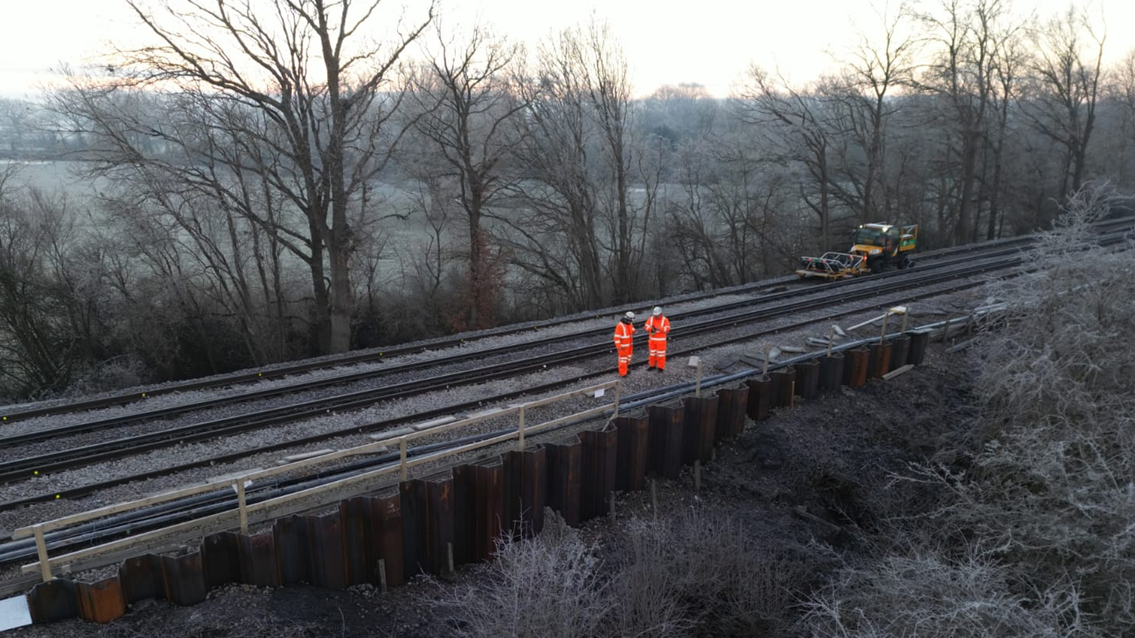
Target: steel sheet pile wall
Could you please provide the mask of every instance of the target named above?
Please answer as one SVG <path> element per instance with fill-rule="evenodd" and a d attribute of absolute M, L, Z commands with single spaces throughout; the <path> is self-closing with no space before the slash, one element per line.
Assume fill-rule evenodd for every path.
<path fill-rule="evenodd" d="M 333 512 L 276 519 L 270 528 L 251 534 L 221 532 L 205 537 L 200 547 L 171 555 L 144 555 L 121 562 L 117 575 L 94 583 L 78 583 L 62 578 L 36 586 L 27 596 L 34 622 L 44 623 L 77 617 L 104 624 L 123 615 L 129 605 L 146 598 L 164 598 L 181 606 L 203 602 L 209 590 L 230 583 L 276 586 L 306 583 L 335 590 L 367 582 L 384 588 L 398 586 L 419 573 L 442 574 L 453 566 L 490 559 L 501 536 L 526 537 L 541 531 L 545 505 L 554 509 L 572 526 L 606 514 L 616 492 L 643 490 L 650 474 L 675 480 L 684 465 L 711 462 L 714 446 L 742 433 L 747 417 L 757 422 L 769 418 L 771 408 L 792 406 L 797 395 L 807 399 L 848 386 L 859 387 L 890 368 L 921 363 L 926 344 L 922 334 L 894 343 L 880 344 L 784 368 L 705 397 L 688 397 L 678 402 L 647 407 L 645 415 L 621 416 L 595 430 L 581 432 L 560 441 L 506 452 L 495 459 L 457 466 L 442 474 L 402 481 L 395 493 L 346 499 Z"/>

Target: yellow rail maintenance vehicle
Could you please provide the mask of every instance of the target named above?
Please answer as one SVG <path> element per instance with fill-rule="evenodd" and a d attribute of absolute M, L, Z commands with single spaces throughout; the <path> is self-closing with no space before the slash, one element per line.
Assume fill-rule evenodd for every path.
<path fill-rule="evenodd" d="M 795 271 L 802 278 L 818 278 L 836 280 L 865 274 L 882 272 L 892 268 L 903 269 L 914 266 L 909 254 L 917 248 L 918 225 L 901 226 L 882 223 L 870 223 L 858 226 L 852 235 L 852 246 L 848 253 L 828 252 L 819 257 L 802 257 L 801 268 Z"/>

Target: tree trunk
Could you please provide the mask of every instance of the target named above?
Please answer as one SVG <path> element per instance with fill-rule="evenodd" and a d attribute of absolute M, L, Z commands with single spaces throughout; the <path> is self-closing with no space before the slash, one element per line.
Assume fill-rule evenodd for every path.
<path fill-rule="evenodd" d="M 971 224 L 971 209 L 973 197 L 973 189 L 976 167 L 977 146 L 975 133 L 967 128 L 963 150 L 962 179 L 958 216 L 954 230 L 954 245 L 966 244 Z"/>

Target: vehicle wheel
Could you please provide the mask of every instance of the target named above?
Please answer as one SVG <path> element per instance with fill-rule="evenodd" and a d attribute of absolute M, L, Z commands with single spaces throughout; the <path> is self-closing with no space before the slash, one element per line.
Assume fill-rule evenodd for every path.
<path fill-rule="evenodd" d="M 897 264 L 897 268 L 901 270 L 910 267 L 910 262 L 909 257 L 903 253 L 898 259 Z"/>

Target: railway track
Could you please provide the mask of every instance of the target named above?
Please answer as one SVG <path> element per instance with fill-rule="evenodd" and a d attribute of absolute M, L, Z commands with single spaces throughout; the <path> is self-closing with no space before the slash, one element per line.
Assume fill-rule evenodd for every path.
<path fill-rule="evenodd" d="M 443 374 L 423 379 L 288 405 L 257 412 L 186 425 L 8 461 L 0 463 L 0 482 L 7 482 L 106 461 L 163 447 L 232 435 L 260 428 L 322 416 L 328 412 L 360 409 L 385 400 L 399 399 L 453 387 L 515 376 L 543 369 L 551 364 L 561 365 L 609 354 L 613 347 L 604 337 L 602 341 L 555 352 L 492 364 L 465 371 Z M 853 289 L 826 296 L 811 295 L 803 300 L 783 299 L 781 303 L 757 309 L 743 309 L 735 313 L 692 322 L 687 319 L 671 333 L 676 340 L 732 329 L 742 325 L 859 300 L 884 294 L 1005 269 L 1021 263 L 1014 249 L 1014 255 L 972 264 L 939 268 L 929 271 L 912 271 L 901 277 L 876 278 Z M 40 432 L 56 441 L 66 433 L 90 430 L 88 423 Z M 584 331 L 577 338 L 596 336 L 599 331 L 605 336 L 608 329 Z M 726 304 L 729 311 L 750 303 Z M 11 439 L 0 439 L 0 445 L 11 445 Z M 202 402 L 201 410 L 212 402 Z M 516 348 L 509 346 L 504 349 L 510 352 Z"/>
<path fill-rule="evenodd" d="M 380 362 L 396 356 L 421 353 L 442 348 L 455 347 L 492 337 L 506 336 L 580 321 L 589 317 L 573 316 L 528 325 L 506 327 L 465 336 L 457 336 L 420 343 L 346 355 L 333 358 L 249 371 L 216 379 L 195 380 L 126 393 L 121 393 L 95 399 L 25 409 L 6 410 L 0 406 L 0 426 L 39 417 L 66 414 L 128 404 L 159 396 L 181 392 L 228 387 L 346 365 Z M 796 277 L 790 276 L 656 302 L 642 302 L 602 311 L 609 315 L 637 309 L 657 303 L 688 303 L 725 295 L 750 294 L 795 281 Z M 1027 245 L 1036 240 L 1031 236 L 1023 236 L 930 251 L 919 255 L 921 259 L 994 250 L 1003 253 L 1008 247 Z M 202 408 L 191 405 L 184 409 L 172 408 L 144 412 L 136 416 L 113 420 L 119 425 L 139 420 L 171 415 Z M 1135 218 L 1102 221 L 1096 226 L 1101 232 L 1134 224 Z M 302 384 L 297 386 L 309 388 L 350 382 L 355 379 L 351 374 L 321 382 Z M 289 386 L 276 391 L 266 391 L 269 397 L 293 391 L 297 388 Z"/>
<path fill-rule="evenodd" d="M 56 549 L 106 540 L 108 534 L 136 533 L 150 526 L 158 527 L 202 516 L 209 512 L 233 508 L 233 497 L 227 488 L 218 487 L 218 491 L 205 495 L 203 500 L 169 505 L 167 509 L 136 514 L 139 518 L 118 520 L 111 526 L 101 523 L 69 530 L 62 530 L 49 538 L 49 548 Z M 903 293 L 913 287 L 922 287 L 951 279 L 961 279 L 997 269 L 1005 270 L 1022 264 L 1018 257 L 999 260 L 968 268 L 948 269 L 938 273 L 896 281 L 894 287 L 885 286 L 880 289 L 847 291 L 828 302 L 840 304 L 886 293 Z M 277 482 L 249 493 L 249 503 L 289 493 L 326 481 L 337 480 L 391 461 L 392 457 L 388 455 L 347 464 L 315 478 L 304 476 Z M 965 281 L 956 283 L 947 289 L 905 296 L 833 314 L 820 319 L 811 319 L 792 326 L 783 326 L 774 330 L 749 333 L 715 341 L 714 345 L 745 341 L 773 332 L 787 330 L 847 314 L 859 313 L 877 306 L 887 306 L 922 297 L 936 296 L 983 285 L 984 281 Z M 0 544 L 0 564 L 35 556 L 34 540 Z M 778 309 L 786 314 L 810 309 L 805 301 L 784 303 L 775 308 L 737 314 L 731 327 L 750 321 L 745 316 Z M 688 384 L 677 384 L 626 397 L 626 401 L 645 400 L 671 392 Z M 565 383 L 561 381 L 538 388 L 530 388 L 498 397 L 484 398 L 476 403 L 511 399 L 517 396 L 554 388 Z M 691 324 L 689 334 L 713 333 L 713 325 L 720 326 L 719 320 Z M 1115 233 L 1099 239 L 1101 244 L 1110 244 L 1130 237 L 1130 233 Z M 428 418 L 428 414 L 420 413 L 405 418 L 406 422 Z M 451 405 L 440 410 L 451 412 L 460 411 Z M 672 355 L 676 358 L 688 353 L 677 351 Z M 373 426 L 392 426 L 391 421 Z M 478 436 L 490 437 L 497 433 L 489 433 Z M 454 445 L 454 442 L 445 442 L 437 445 Z M 689 349 L 691 353 L 705 346 Z M 427 448 L 416 453 L 428 453 Z"/>
<path fill-rule="evenodd" d="M 205 517 L 221 512 L 234 510 L 237 500 L 229 485 L 221 482 L 214 491 L 112 516 L 104 520 L 80 524 L 67 529 L 46 533 L 45 542 L 48 550 L 73 549 Z M 399 462 L 399 453 L 388 453 L 347 463 L 325 471 L 314 477 L 309 475 L 281 479 L 246 489 L 246 504 L 250 506 L 268 500 L 351 477 Z M 500 436 L 516 429 L 511 428 L 485 432 L 418 446 L 408 451 L 408 458 L 415 458 Z M 676 396 L 693 389 L 692 381 L 652 389 L 625 397 L 622 404 L 625 410 L 631 410 L 644 405 Z M 36 559 L 36 540 L 29 538 L 0 544 L 0 565 Z M 707 388 L 748 374 L 752 371 L 707 377 L 702 385 Z M 0 595 L 8 587 L 31 585 L 38 581 L 38 576 L 30 576 L 0 584 Z M 567 422 L 554 429 L 539 433 L 533 437 L 542 440 L 579 423 Z M 772 366 L 778 369 L 792 362 L 786 362 Z M 859 343 L 855 342 L 838 347 L 843 349 Z"/>
<path fill-rule="evenodd" d="M 524 342 L 461 353 L 450 354 L 426 360 L 392 365 L 381 369 L 346 373 L 329 378 L 194 402 L 110 418 L 92 420 L 65 426 L 35 430 L 0 437 L 0 449 L 39 441 L 56 440 L 60 437 L 114 428 L 199 411 L 293 394 L 300 392 L 353 382 L 374 380 L 389 376 L 515 353 L 571 341 L 607 336 L 611 328 L 602 327 L 571 332 Z M 670 314 L 672 319 L 682 323 L 694 318 L 785 301 L 800 296 L 808 296 L 840 289 L 857 284 L 861 286 L 910 273 L 894 271 L 864 280 L 848 280 L 818 284 L 769 294 L 752 299 L 715 305 L 711 307 Z M 971 263 L 969 259 L 956 259 L 938 262 L 913 272 L 922 273 L 933 270 Z M 336 399 L 329 399 L 322 402 L 310 402 L 310 408 L 337 409 Z M 985 256 L 991 258 L 1018 254 L 1017 249 L 1002 249 Z M 670 335 L 676 339 L 687 333 L 687 328 L 682 324 Z M 635 340 L 645 344 L 646 334 L 638 334 Z M 352 393 L 343 395 L 343 402 L 350 404 Z M 7 479 L 0 465 L 0 482 Z M 306 404 L 297 404 L 297 410 L 303 410 Z"/>
<path fill-rule="evenodd" d="M 227 436 L 269 426 L 322 416 L 328 412 L 363 408 L 384 400 L 398 399 L 452 387 L 514 376 L 542 369 L 551 364 L 563 364 L 608 354 L 612 347 L 604 341 L 562 351 L 489 365 L 465 371 L 453 373 L 245 414 L 171 428 L 141 435 L 129 436 L 84 446 L 0 462 L 0 481 L 6 482 L 74 468 L 173 445 Z M 1014 256 L 953 268 L 941 267 L 931 271 L 909 271 L 899 278 L 876 277 L 856 289 L 832 296 L 784 302 L 767 308 L 751 309 L 698 322 L 686 322 L 673 334 L 680 339 L 737 327 L 741 324 L 775 318 L 917 286 L 931 285 L 945 280 L 1009 268 L 1020 264 L 1019 251 L 1011 250 Z M 87 423 L 33 433 L 37 436 L 55 439 L 70 433 L 92 430 L 96 424 Z M 0 438 L 0 445 L 9 448 L 25 436 Z M 746 306 L 753 302 L 740 302 L 717 307 L 717 311 Z M 607 332 L 606 328 L 575 333 L 576 338 Z M 782 293 L 762 298 L 766 302 L 786 297 Z M 851 282 L 835 282 L 824 286 L 828 290 Z M 516 346 L 506 346 L 503 350 L 514 351 Z M 212 404 L 204 401 L 198 409 Z M 1101 237 L 1120 237 L 1122 233 Z M 953 265 L 957 260 L 940 265 Z"/>
<path fill-rule="evenodd" d="M 530 387 L 516 391 L 440 407 L 397 418 L 374 423 L 357 425 L 262 446 L 252 449 L 204 458 L 176 465 L 82 486 L 46 492 L 33 496 L 0 503 L 0 512 L 32 504 L 68 498 L 77 498 L 132 482 L 152 479 L 169 474 L 238 461 L 251 455 L 297 447 L 363 433 L 390 430 L 408 424 L 482 408 L 486 404 L 498 403 L 529 395 L 557 389 L 570 384 L 601 376 L 608 376 L 611 372 L 605 369 L 601 371 Z M 859 314 L 879 308 L 939 295 L 952 293 L 979 286 L 983 282 L 967 282 L 955 285 L 946 290 L 916 295 L 905 294 L 901 297 L 882 301 L 785 326 L 748 333 L 732 338 L 714 341 L 714 345 L 722 345 L 755 339 L 835 319 L 843 316 Z M 670 356 L 677 357 L 703 350 L 705 346 L 700 345 L 691 348 L 671 350 Z"/>

